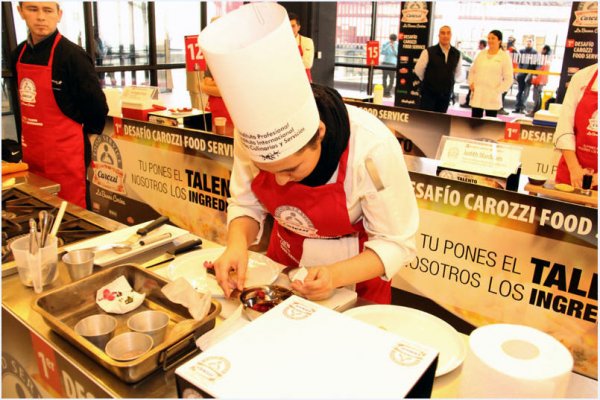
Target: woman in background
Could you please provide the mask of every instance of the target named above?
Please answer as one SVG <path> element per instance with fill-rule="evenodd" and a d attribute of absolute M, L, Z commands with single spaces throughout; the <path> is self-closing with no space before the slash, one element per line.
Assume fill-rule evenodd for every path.
<path fill-rule="evenodd" d="M 481 51 L 476 57 L 469 74 L 469 85 L 471 92 L 471 99 L 470 104 L 472 108 L 472 118 L 482 118 L 484 110 L 487 117 L 496 117 L 498 110 L 502 108 L 502 93 L 507 91 L 512 86 L 513 80 L 513 67 L 511 57 L 501 48 L 502 34 L 499 30 L 493 30 L 488 35 L 488 48 Z"/>

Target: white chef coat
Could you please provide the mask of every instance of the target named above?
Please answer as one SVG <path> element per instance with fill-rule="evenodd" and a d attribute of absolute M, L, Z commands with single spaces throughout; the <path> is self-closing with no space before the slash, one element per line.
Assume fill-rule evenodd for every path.
<path fill-rule="evenodd" d="M 571 150 L 575 151 L 576 147 L 576 141 L 574 133 L 574 122 L 576 109 L 588 84 L 597 69 L 597 63 L 582 69 L 573 75 L 569 83 L 562 105 L 559 118 L 554 136 L 554 143 L 556 148 L 562 150 Z M 597 78 L 592 85 L 592 90 L 597 92 L 598 88 Z"/>
<path fill-rule="evenodd" d="M 419 225 L 419 213 L 414 192 L 400 146 L 395 137 L 383 123 L 366 111 L 347 105 L 350 121 L 349 155 L 344 187 L 346 194 L 346 202 L 351 223 L 356 223 L 361 218 L 368 236 L 365 246 L 376 252 L 386 268 L 384 279 L 390 279 L 406 264 L 414 259 L 416 252 L 415 236 Z M 234 162 L 230 184 L 231 197 L 228 201 L 228 224 L 234 219 L 241 216 L 249 216 L 260 223 L 260 232 L 256 240 L 260 238 L 263 228 L 263 223 L 267 212 L 251 190 L 251 182 L 259 171 L 250 160 L 237 136 L 234 140 Z M 366 158 L 371 158 L 380 176 L 384 189 L 378 192 L 365 167 Z M 337 169 L 328 183 L 335 182 L 338 173 Z M 333 239 L 322 239 L 328 241 Z"/>
<path fill-rule="evenodd" d="M 314 45 L 313 40 L 307 37 L 301 35 L 297 35 L 296 40 L 297 44 L 302 47 L 303 55 L 302 53 L 302 58 L 305 69 L 311 69 L 313 65 L 314 59 Z"/>
<path fill-rule="evenodd" d="M 478 54 L 473 63 L 470 70 L 468 79 L 469 85 L 474 84 L 475 89 L 471 94 L 470 106 L 487 110 L 499 110 L 502 106 L 502 94 L 510 89 L 513 83 L 513 67 L 512 60 L 509 54 L 501 49 L 494 55 L 490 55 L 488 49 L 484 49 Z"/>

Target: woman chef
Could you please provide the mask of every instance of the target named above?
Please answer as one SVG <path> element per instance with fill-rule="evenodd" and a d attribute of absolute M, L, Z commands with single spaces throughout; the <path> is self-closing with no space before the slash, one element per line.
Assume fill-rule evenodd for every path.
<path fill-rule="evenodd" d="M 556 183 L 568 183 L 575 187 L 581 187 L 585 168 L 594 170 L 592 182 L 592 187 L 597 187 L 598 183 L 598 120 L 597 116 L 598 104 L 598 85 L 597 80 L 598 68 L 595 64 L 582 69 L 574 74 L 569 84 L 564 100 L 554 137 L 556 148 L 562 151 L 562 155 L 557 168 Z"/>
<path fill-rule="evenodd" d="M 231 196 L 228 209 L 228 234 L 226 251 L 215 263 L 217 279 L 228 297 L 233 288 L 243 289 L 248 261 L 248 247 L 260 239 L 266 214 L 270 213 L 275 219 L 267 256 L 285 265 L 310 267 L 304 282 L 294 281 L 291 287 L 303 296 L 316 300 L 331 297 L 335 288 L 355 284 L 358 295 L 375 302 L 387 303 L 391 301 L 390 279 L 415 256 L 415 236 L 418 226 L 418 208 L 400 146 L 388 129 L 374 116 L 355 107 L 344 105 L 338 93 L 329 88 L 309 85 L 284 8 L 274 3 L 254 3 L 242 7 L 212 24 L 201 33 L 199 42 L 237 128 L 234 143 L 234 163 L 230 186 Z M 249 80 L 233 72 L 230 65 L 243 65 Z M 240 44 L 240 36 L 247 39 Z"/>

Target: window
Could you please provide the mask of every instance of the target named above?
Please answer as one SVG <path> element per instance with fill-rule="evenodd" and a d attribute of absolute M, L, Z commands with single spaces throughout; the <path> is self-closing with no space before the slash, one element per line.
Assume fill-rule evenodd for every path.
<path fill-rule="evenodd" d="M 560 73 L 561 71 L 567 32 L 571 13 L 572 2 L 568 1 L 528 2 L 515 1 L 493 2 L 475 2 L 463 0 L 450 2 L 439 1 L 435 2 L 432 32 L 433 43 L 437 43 L 437 33 L 442 25 L 450 25 L 453 33 L 452 43 L 462 51 L 472 58 L 477 52 L 477 47 L 480 39 L 486 39 L 489 31 L 496 29 L 503 33 L 504 48 L 509 36 L 514 36 L 516 40 L 516 48 L 521 49 L 525 47 L 525 41 L 529 38 L 534 40 L 534 46 L 539 53 L 545 44 L 551 45 L 553 59 L 550 71 Z M 550 75 L 547 87 L 552 90 L 558 87 L 560 76 L 556 75 Z"/>

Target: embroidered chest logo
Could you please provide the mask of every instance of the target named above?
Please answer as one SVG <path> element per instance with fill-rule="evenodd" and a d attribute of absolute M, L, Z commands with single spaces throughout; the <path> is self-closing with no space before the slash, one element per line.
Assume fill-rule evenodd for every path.
<path fill-rule="evenodd" d="M 19 91 L 21 102 L 23 103 L 36 104 L 36 93 L 37 95 L 36 87 L 34 81 L 28 78 L 22 79 L 19 87 Z"/>
<path fill-rule="evenodd" d="M 589 131 L 596 132 L 597 134 L 598 128 L 598 124 L 597 109 L 593 114 L 589 121 L 587 129 Z"/>
<path fill-rule="evenodd" d="M 286 205 L 276 208 L 274 216 L 278 223 L 287 229 L 295 233 L 305 237 L 318 238 L 317 230 L 311 220 L 299 208 Z"/>

